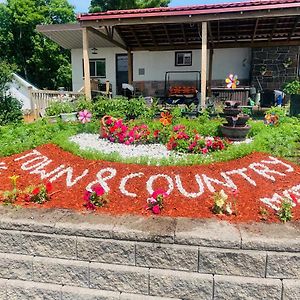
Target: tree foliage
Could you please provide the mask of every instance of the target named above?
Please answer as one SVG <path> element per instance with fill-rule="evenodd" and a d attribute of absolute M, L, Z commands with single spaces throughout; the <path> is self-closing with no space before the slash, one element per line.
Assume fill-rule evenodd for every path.
<path fill-rule="evenodd" d="M 125 9 L 140 8 L 161 7 L 167 7 L 170 2 L 170 0 L 91 0 L 90 11 L 91 12 L 101 12 L 111 10 L 118 10 Z"/>
<path fill-rule="evenodd" d="M 6 4 L 0 4 L 0 60 L 5 59 L 17 65 L 21 76 L 41 88 L 56 88 L 61 85 L 66 86 L 70 86 L 70 55 L 69 51 L 61 49 L 57 44 L 44 37 L 36 31 L 36 26 L 40 24 L 56 24 L 74 22 L 75 18 L 74 7 L 69 4 L 67 0 L 7 0 Z M 57 73 L 61 74 L 58 79 Z"/>

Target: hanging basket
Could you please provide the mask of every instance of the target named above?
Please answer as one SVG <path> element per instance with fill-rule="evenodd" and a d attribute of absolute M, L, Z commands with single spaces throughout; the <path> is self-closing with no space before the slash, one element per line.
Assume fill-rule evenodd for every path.
<path fill-rule="evenodd" d="M 106 122 L 106 121 L 109 117 L 113 122 L 117 121 L 117 118 L 112 117 L 108 115 L 106 115 L 102 117 L 101 120 L 101 125 L 105 127 L 106 125 L 107 127 Z"/>
<path fill-rule="evenodd" d="M 101 118 L 100 123 L 101 125 L 99 130 L 100 138 L 104 138 L 107 130 L 106 131 L 107 127 L 106 121 L 109 117 L 113 122 L 117 121 L 117 118 L 112 117 L 108 115 L 106 115 Z"/>

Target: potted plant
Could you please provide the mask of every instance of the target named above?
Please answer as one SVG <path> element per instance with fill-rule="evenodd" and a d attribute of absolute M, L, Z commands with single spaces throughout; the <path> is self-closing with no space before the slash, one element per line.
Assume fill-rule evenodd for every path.
<path fill-rule="evenodd" d="M 62 121 L 66 122 L 70 122 L 73 121 L 73 122 L 77 121 L 77 115 L 76 108 L 74 104 L 75 103 L 69 102 L 61 102 L 61 112 L 60 114 Z"/>
<path fill-rule="evenodd" d="M 57 102 L 53 102 L 46 108 L 45 113 L 45 114 L 50 123 L 54 123 L 57 122 L 57 118 L 60 116 L 61 110 L 61 103 Z"/>
<path fill-rule="evenodd" d="M 59 116 L 60 116 L 62 120 L 66 122 L 69 121 L 76 121 L 77 119 L 77 114 L 75 105 L 71 102 L 52 102 L 46 110 L 46 114 L 51 122 L 55 122 Z"/>
<path fill-rule="evenodd" d="M 300 83 L 299 79 L 296 79 L 286 84 L 283 90 L 285 93 L 290 95 L 290 115 L 292 116 L 296 116 L 300 114 Z"/>

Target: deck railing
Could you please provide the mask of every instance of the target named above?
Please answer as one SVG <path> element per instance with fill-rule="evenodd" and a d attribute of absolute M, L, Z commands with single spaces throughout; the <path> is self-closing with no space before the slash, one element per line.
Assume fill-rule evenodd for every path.
<path fill-rule="evenodd" d="M 215 93 L 220 100 L 225 101 L 229 100 L 236 101 L 240 101 L 241 103 L 241 105 L 247 105 L 249 94 L 250 87 L 241 87 L 234 89 L 222 88 L 214 87 L 212 88 L 211 89 L 213 94 Z"/>
<path fill-rule="evenodd" d="M 40 90 L 30 90 L 31 104 L 31 105 L 33 112 L 34 118 L 36 119 L 40 117 L 45 115 L 45 111 L 48 106 L 53 102 L 72 102 L 79 98 L 79 97 L 85 95 L 82 93 L 76 92 L 62 91 Z"/>

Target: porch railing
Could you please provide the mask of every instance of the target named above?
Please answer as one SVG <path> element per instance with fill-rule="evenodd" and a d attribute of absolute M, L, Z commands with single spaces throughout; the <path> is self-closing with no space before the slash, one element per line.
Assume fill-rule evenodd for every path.
<path fill-rule="evenodd" d="M 84 95 L 84 93 L 78 92 L 61 91 L 43 90 L 35 90 L 31 89 L 30 91 L 31 105 L 33 112 L 34 118 L 36 119 L 40 117 L 45 115 L 45 111 L 48 106 L 53 102 L 72 102 L 79 98 L 79 97 Z"/>
<path fill-rule="evenodd" d="M 225 101 L 229 100 L 236 101 L 240 101 L 241 103 L 241 105 L 247 105 L 249 94 L 250 87 L 241 87 L 234 89 L 223 88 L 213 87 L 212 86 L 211 90 L 213 94 L 215 93 L 219 99 Z"/>

